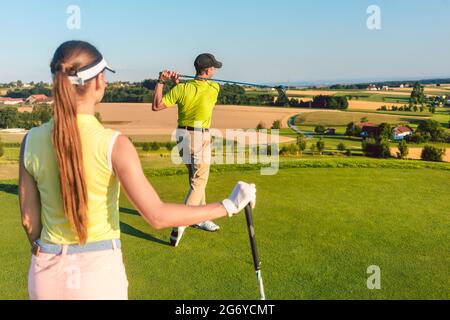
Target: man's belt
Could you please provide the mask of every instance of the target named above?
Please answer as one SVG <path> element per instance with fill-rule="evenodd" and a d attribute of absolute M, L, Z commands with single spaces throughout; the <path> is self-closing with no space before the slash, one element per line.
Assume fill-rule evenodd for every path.
<path fill-rule="evenodd" d="M 190 131 L 196 131 L 205 132 L 209 132 L 209 129 L 207 128 L 197 128 L 186 126 L 178 126 L 178 130 L 179 129 Z"/>

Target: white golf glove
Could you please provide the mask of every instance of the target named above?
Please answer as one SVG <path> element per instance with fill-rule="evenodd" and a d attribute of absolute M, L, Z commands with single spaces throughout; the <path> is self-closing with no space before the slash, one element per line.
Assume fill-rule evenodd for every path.
<path fill-rule="evenodd" d="M 255 208 L 256 202 L 256 188 L 255 184 L 249 184 L 240 181 L 237 184 L 229 198 L 222 201 L 222 203 L 228 213 L 229 217 L 231 217 L 236 214 L 240 212 L 250 203 L 253 209 Z"/>

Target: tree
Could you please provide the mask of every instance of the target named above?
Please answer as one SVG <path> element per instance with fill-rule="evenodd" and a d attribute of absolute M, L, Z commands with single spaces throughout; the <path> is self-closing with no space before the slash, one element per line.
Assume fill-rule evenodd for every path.
<path fill-rule="evenodd" d="M 435 142 L 440 141 L 442 137 L 445 130 L 442 126 L 441 123 L 435 120 L 428 120 L 424 121 L 421 121 L 416 130 L 416 133 L 424 135 L 430 135 L 431 139 L 431 141 Z"/>
<path fill-rule="evenodd" d="M 426 99 L 425 100 L 424 88 L 425 87 L 421 86 L 419 82 L 416 82 L 414 86 L 413 90 L 410 97 L 410 101 L 414 104 L 424 104 Z"/>
<path fill-rule="evenodd" d="M 159 144 L 156 142 L 152 142 L 150 146 L 151 150 L 154 151 L 158 151 L 160 148 Z"/>
<path fill-rule="evenodd" d="M 359 137 L 361 133 L 362 128 L 356 125 L 352 122 L 348 124 L 346 130 L 346 135 L 349 136 L 355 137 Z"/>
<path fill-rule="evenodd" d="M 266 129 L 266 127 L 265 123 L 261 121 L 261 122 L 258 123 L 256 130 L 262 130 Z"/>
<path fill-rule="evenodd" d="M 387 158 L 391 157 L 390 146 L 388 142 L 386 140 L 378 141 L 372 138 L 368 139 L 366 139 L 362 144 L 362 148 L 365 155 L 369 157 L 380 158 Z"/>
<path fill-rule="evenodd" d="M 422 160 L 427 161 L 442 162 L 443 160 L 443 156 L 445 153 L 445 149 L 440 149 L 433 146 L 427 145 L 423 148 L 422 152 L 421 157 Z"/>
<path fill-rule="evenodd" d="M 142 149 L 145 153 L 146 152 L 150 151 L 150 144 L 148 143 L 144 143 L 142 147 Z"/>
<path fill-rule="evenodd" d="M 277 120 L 273 122 L 272 129 L 277 130 L 281 129 L 281 121 L 279 120 Z"/>
<path fill-rule="evenodd" d="M 408 156 L 409 152 L 409 149 L 407 144 L 405 140 L 403 140 L 399 143 L 398 147 L 399 151 L 397 154 L 397 157 L 400 159 L 404 159 Z"/>
<path fill-rule="evenodd" d="M 320 155 L 322 155 L 324 150 L 325 150 L 325 144 L 323 140 L 321 138 L 318 142 L 317 140 L 316 146 L 318 151 Z"/>
<path fill-rule="evenodd" d="M 313 155 L 314 155 L 316 149 L 316 145 L 314 144 L 313 143 L 310 147 L 310 149 Z"/>
<path fill-rule="evenodd" d="M 297 145 L 301 154 L 306 150 L 307 146 L 307 142 L 304 136 L 303 135 L 299 135 L 297 138 Z"/>
<path fill-rule="evenodd" d="M 19 122 L 19 113 L 17 108 L 9 107 L 5 107 L 7 108 L 0 108 L 0 128 L 6 128 L 6 129 L 10 128 L 14 128 L 18 126 Z"/>
<path fill-rule="evenodd" d="M 392 135 L 392 128 L 390 124 L 386 123 L 382 123 L 378 128 L 378 133 L 376 138 L 380 141 L 383 140 L 387 140 L 391 139 Z"/>
<path fill-rule="evenodd" d="M 352 150 L 351 149 L 347 149 L 346 152 L 346 156 L 350 157 L 351 155 L 352 157 Z"/>
<path fill-rule="evenodd" d="M 317 134 L 323 135 L 325 133 L 326 129 L 323 125 L 320 125 L 316 126 L 314 132 L 315 130 L 316 135 Z"/>
<path fill-rule="evenodd" d="M 337 149 L 340 151 L 345 151 L 346 149 L 346 148 L 345 144 L 341 142 L 341 143 L 338 144 Z"/>

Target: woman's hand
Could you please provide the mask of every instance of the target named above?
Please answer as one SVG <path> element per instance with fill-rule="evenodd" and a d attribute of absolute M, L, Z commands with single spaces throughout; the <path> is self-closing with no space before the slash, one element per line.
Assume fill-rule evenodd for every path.
<path fill-rule="evenodd" d="M 256 204 L 256 186 L 253 184 L 248 184 L 244 182 L 238 182 L 236 186 L 232 192 L 229 198 L 224 200 L 222 203 L 224 206 L 227 212 L 230 217 L 240 212 L 249 204 L 254 208 Z"/>

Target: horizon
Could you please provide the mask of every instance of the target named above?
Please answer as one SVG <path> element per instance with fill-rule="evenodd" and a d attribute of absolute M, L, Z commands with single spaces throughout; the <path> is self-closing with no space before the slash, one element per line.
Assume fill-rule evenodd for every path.
<path fill-rule="evenodd" d="M 177 0 L 170 3 L 153 4 L 130 0 L 126 4 L 101 0 L 94 3 L 86 0 L 53 2 L 46 0 L 35 3 L 21 0 L 4 4 L 4 12 L 21 12 L 21 15 L 6 15 L 0 23 L 4 30 L 8 29 L 7 42 L 9 50 L 0 51 L 1 84 L 19 80 L 26 82 L 51 82 L 48 64 L 57 46 L 66 40 L 79 39 L 88 41 L 97 46 L 118 73 L 107 77 L 109 81 L 137 82 L 156 77 L 160 70 L 168 68 L 187 74 L 193 73 L 193 61 L 198 53 L 213 52 L 225 65 L 216 78 L 258 83 L 282 83 L 327 84 L 436 79 L 450 77 L 450 42 L 441 40 L 450 38 L 450 21 L 446 18 L 450 12 L 450 0 L 438 0 L 416 3 L 400 0 L 393 3 L 386 0 L 373 1 L 357 0 L 336 3 L 323 0 L 302 2 L 285 0 L 276 2 L 249 0 L 242 3 L 236 0 L 215 2 L 206 7 L 200 3 L 194 7 L 188 2 Z M 374 4 L 380 8 L 380 29 L 370 29 L 368 23 L 373 15 L 368 9 Z M 80 29 L 69 29 L 67 25 L 75 15 L 67 9 L 74 4 L 80 9 Z"/>

